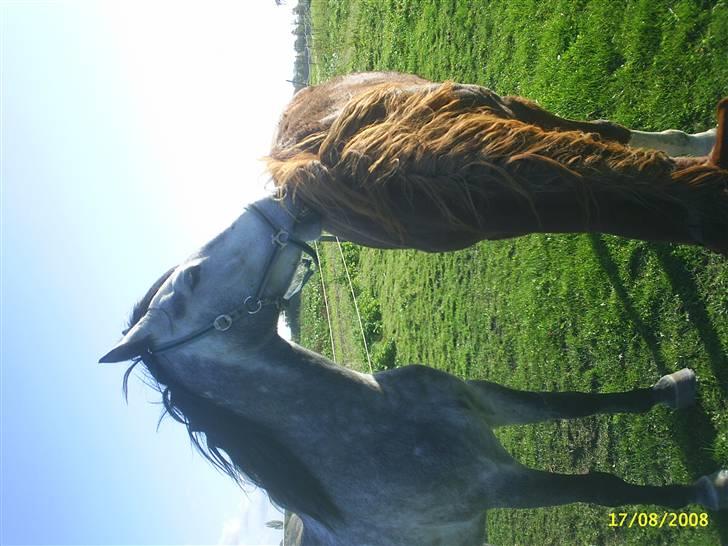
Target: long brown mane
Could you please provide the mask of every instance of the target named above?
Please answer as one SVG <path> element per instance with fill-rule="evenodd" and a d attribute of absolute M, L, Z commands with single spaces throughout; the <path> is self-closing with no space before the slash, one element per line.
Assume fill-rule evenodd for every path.
<path fill-rule="evenodd" d="M 680 162 L 660 152 L 631 148 L 619 143 L 601 140 L 598 135 L 574 131 L 548 131 L 517 118 L 508 101 L 483 88 L 451 83 L 413 86 L 398 81 L 373 84 L 335 108 L 328 104 L 327 116 L 293 134 L 284 126 L 267 162 L 277 188 L 293 192 L 318 211 L 346 211 L 382 228 L 395 239 L 405 240 L 410 219 L 401 215 L 403 204 L 427 203 L 447 225 L 492 239 L 501 236 L 497 229 L 483 224 L 483 208 L 517 207 L 519 213 L 532 217 L 534 227 L 546 222 L 550 194 L 568 194 L 575 209 L 570 211 L 587 230 L 601 213 L 599 203 L 617 201 L 681 211 L 684 217 L 699 210 L 700 221 L 716 221 L 725 226 L 727 171 L 692 160 Z M 290 108 L 302 108 L 298 95 Z M 327 93 L 327 85 L 313 92 Z M 304 99 L 315 100 L 310 92 Z"/>

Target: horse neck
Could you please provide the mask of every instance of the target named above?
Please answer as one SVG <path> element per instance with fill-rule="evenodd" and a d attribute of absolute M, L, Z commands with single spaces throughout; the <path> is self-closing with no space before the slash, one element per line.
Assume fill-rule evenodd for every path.
<path fill-rule="evenodd" d="M 197 368 L 210 371 L 196 376 L 206 384 L 199 386 L 206 397 L 239 414 L 276 429 L 288 426 L 297 426 L 296 422 L 314 415 L 332 411 L 339 404 L 357 404 L 378 388 L 374 378 L 339 366 L 322 356 L 290 343 L 275 334 L 267 344 L 254 354 L 243 359 L 199 363 Z M 282 414 L 291 419 L 281 419 Z"/>

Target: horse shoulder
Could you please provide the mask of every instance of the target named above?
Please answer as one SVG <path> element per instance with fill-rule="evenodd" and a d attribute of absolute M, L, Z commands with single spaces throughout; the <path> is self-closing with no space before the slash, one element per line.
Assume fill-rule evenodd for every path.
<path fill-rule="evenodd" d="M 399 393 L 417 397 L 438 397 L 457 396 L 467 390 L 466 384 L 457 377 L 440 370 L 419 364 L 413 364 L 374 374 L 374 378 L 383 390 L 391 390 Z"/>

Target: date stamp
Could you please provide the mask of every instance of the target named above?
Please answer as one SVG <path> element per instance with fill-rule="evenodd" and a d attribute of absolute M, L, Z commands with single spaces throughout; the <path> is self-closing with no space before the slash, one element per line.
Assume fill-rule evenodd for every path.
<path fill-rule="evenodd" d="M 706 513 L 684 512 L 623 512 L 619 513 L 609 513 L 609 527 L 625 527 L 629 528 L 636 527 L 646 527 L 661 528 L 665 527 L 674 528 L 690 528 L 707 527 L 709 524 L 709 515 Z"/>

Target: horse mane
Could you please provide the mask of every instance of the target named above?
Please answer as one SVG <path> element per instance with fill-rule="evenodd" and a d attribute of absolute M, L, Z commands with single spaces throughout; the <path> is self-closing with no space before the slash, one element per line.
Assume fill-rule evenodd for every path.
<path fill-rule="evenodd" d="M 348 100 L 334 120 L 304 136 L 280 135 L 266 162 L 279 193 L 292 192 L 321 213 L 336 220 L 334 212 L 349 211 L 381 227 L 401 241 L 406 239 L 406 224 L 399 216 L 403 203 L 428 202 L 449 225 L 478 232 L 483 204 L 497 206 L 501 197 L 526 204 L 538 219 L 536 202 L 540 196 L 563 191 L 575 195 L 585 219 L 598 208 L 596 193 L 642 204 L 668 204 L 699 211 L 722 224 L 725 203 L 715 203 L 716 188 L 725 187 L 725 172 L 711 165 L 686 164 L 684 168 L 662 152 L 630 148 L 619 143 L 602 141 L 598 135 L 572 131 L 547 131 L 520 119 L 508 107 L 509 98 L 503 99 L 485 89 L 446 82 L 441 85 L 403 88 L 395 84 L 378 84 Z M 326 93 L 326 84 L 315 90 Z"/>
<path fill-rule="evenodd" d="M 169 373 L 155 356 L 146 353 L 134 359 L 133 364 L 126 370 L 123 380 L 123 394 L 127 397 L 128 381 L 132 371 L 139 363 L 143 364 L 147 376 L 144 382 L 161 393 L 164 410 L 159 422 L 167 415 L 185 425 L 191 441 L 200 454 L 216 468 L 231 478 L 241 487 L 247 482 L 265 490 L 273 503 L 299 514 L 308 515 L 327 527 L 341 518 L 341 514 L 317 479 L 291 450 L 266 427 L 191 391 Z M 132 328 L 146 313 L 153 297 L 175 268 L 171 268 L 158 279 L 143 298 L 135 304 L 127 327 Z"/>

